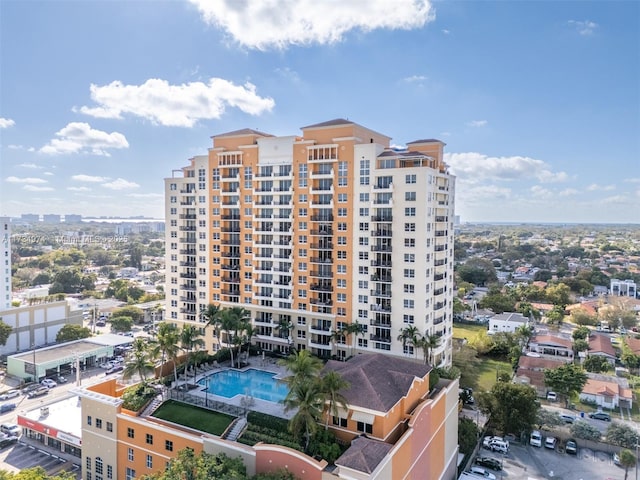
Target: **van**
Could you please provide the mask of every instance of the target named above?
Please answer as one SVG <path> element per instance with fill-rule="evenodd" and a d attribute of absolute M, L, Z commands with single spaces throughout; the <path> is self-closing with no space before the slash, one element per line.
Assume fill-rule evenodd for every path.
<path fill-rule="evenodd" d="M 494 452 L 497 452 L 505 454 L 508 453 L 509 446 L 508 442 L 499 440 L 492 440 L 489 445 L 489 449 Z"/>
<path fill-rule="evenodd" d="M 531 446 L 540 447 L 542 446 L 542 436 L 540 431 L 536 430 L 535 430 L 531 432 L 530 439 L 530 444 Z"/>

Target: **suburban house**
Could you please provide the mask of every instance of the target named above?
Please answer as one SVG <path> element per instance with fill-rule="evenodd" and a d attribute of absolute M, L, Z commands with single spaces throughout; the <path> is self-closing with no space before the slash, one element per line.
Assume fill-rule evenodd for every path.
<path fill-rule="evenodd" d="M 572 341 L 571 339 L 553 335 L 543 334 L 534 336 L 530 339 L 527 351 L 537 353 L 546 358 L 552 358 L 561 359 L 568 363 L 573 361 L 574 355 Z"/>
<path fill-rule="evenodd" d="M 581 401 L 585 401 L 594 403 L 600 407 L 610 409 L 616 409 L 620 407 L 630 409 L 632 406 L 632 390 L 629 388 L 628 381 L 624 378 L 593 374 L 588 374 L 588 379 L 582 391 L 579 396 Z"/>
<path fill-rule="evenodd" d="M 565 364 L 565 361 L 551 358 L 543 357 L 536 353 L 531 353 L 520 356 L 516 375 L 515 382 L 532 386 L 540 397 L 545 397 L 547 390 L 544 380 L 544 370 L 557 368 Z"/>
<path fill-rule="evenodd" d="M 616 354 L 609 336 L 597 333 L 595 333 L 590 335 L 588 342 L 589 346 L 587 353 L 588 356 L 595 355 L 605 357 L 612 366 L 615 366 Z"/>
<path fill-rule="evenodd" d="M 521 314 L 520 313 L 506 312 L 504 313 L 495 315 L 489 319 L 489 323 L 488 334 L 491 335 L 500 332 L 505 332 L 514 333 L 519 327 L 529 325 L 529 319 Z"/>
<path fill-rule="evenodd" d="M 623 280 L 615 279 L 611 279 L 610 284 L 610 291 L 611 295 L 618 296 L 627 296 L 632 298 L 636 298 L 637 292 L 637 285 L 633 280 L 629 279 Z"/>

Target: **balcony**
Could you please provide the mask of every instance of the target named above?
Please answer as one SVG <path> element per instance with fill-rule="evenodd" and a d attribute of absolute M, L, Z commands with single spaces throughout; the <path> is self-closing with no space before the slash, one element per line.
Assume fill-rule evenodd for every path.
<path fill-rule="evenodd" d="M 373 274 L 375 275 L 371 275 L 371 280 L 375 282 L 392 283 L 392 276 L 390 275 L 377 275 Z"/>
<path fill-rule="evenodd" d="M 220 241 L 221 246 L 222 245 L 235 245 L 239 246 L 240 244 L 240 239 L 224 239 Z"/>
<path fill-rule="evenodd" d="M 392 262 L 388 261 L 383 261 L 377 260 L 373 259 L 375 260 L 371 260 L 371 266 L 385 268 L 391 268 L 392 266 Z"/>
<path fill-rule="evenodd" d="M 182 296 L 178 298 L 181 302 L 196 303 L 197 301 L 196 297 L 194 296 L 186 297 Z"/>
<path fill-rule="evenodd" d="M 390 321 L 374 320 L 370 320 L 370 325 L 373 326 L 384 328 L 389 328 L 389 330 L 392 326 Z"/>
<path fill-rule="evenodd" d="M 332 348 L 331 342 L 322 342 L 315 340 L 310 340 L 309 343 L 310 346 L 321 349 L 330 351 Z"/>
<path fill-rule="evenodd" d="M 371 249 L 372 251 L 377 252 L 392 252 L 392 246 L 390 245 L 373 245 Z"/>
<path fill-rule="evenodd" d="M 258 277 L 255 281 L 256 284 L 260 284 L 271 285 L 272 281 L 272 278 L 268 277 Z"/>
<path fill-rule="evenodd" d="M 181 261 L 179 265 L 185 267 L 194 267 L 196 266 L 196 262 L 194 261 L 183 261 L 182 263 Z"/>
<path fill-rule="evenodd" d="M 311 324 L 310 326 L 310 330 L 312 331 L 321 332 L 325 332 L 330 335 L 331 328 L 330 326 L 321 324 Z"/>
<path fill-rule="evenodd" d="M 196 255 L 197 252 L 196 249 L 183 249 L 178 252 L 182 255 Z"/>
<path fill-rule="evenodd" d="M 333 178 L 334 174 L 334 170 L 332 169 L 314 169 L 309 173 L 309 177 L 312 179 L 326 179 Z"/>
<path fill-rule="evenodd" d="M 180 313 L 195 315 L 198 313 L 195 308 L 180 308 Z"/>
<path fill-rule="evenodd" d="M 196 215 L 194 214 L 180 214 L 179 217 L 180 219 L 189 220 L 194 220 L 196 219 Z"/>
<path fill-rule="evenodd" d="M 238 214 L 232 214 L 230 215 L 223 215 L 220 217 L 224 220 L 240 220 L 240 215 Z"/>
<path fill-rule="evenodd" d="M 313 291 L 328 292 L 332 292 L 334 287 L 330 284 L 316 283 L 310 285 L 310 290 Z"/>
<path fill-rule="evenodd" d="M 372 231 L 372 236 L 375 237 L 392 237 L 392 230 L 374 230 L 376 231 Z"/>
<path fill-rule="evenodd" d="M 196 238 L 194 237 L 187 237 L 183 238 L 179 238 L 181 243 L 194 244 L 196 243 Z"/>
<path fill-rule="evenodd" d="M 332 236 L 334 232 L 332 228 L 324 228 L 322 229 L 312 229 L 309 233 L 313 236 Z"/>
<path fill-rule="evenodd" d="M 311 300 L 310 298 L 310 303 L 314 305 L 330 306 L 334 304 L 333 303 L 332 300 L 328 299 L 320 299 L 312 298 Z"/>
<path fill-rule="evenodd" d="M 391 305 L 373 304 L 370 306 L 370 310 L 376 312 L 391 313 Z"/>
<path fill-rule="evenodd" d="M 327 272 L 328 271 L 323 271 L 313 270 L 311 271 L 310 272 L 310 276 L 314 277 L 323 278 L 333 278 L 333 275 L 331 271 Z"/>
<path fill-rule="evenodd" d="M 181 278 L 194 279 L 196 278 L 196 274 L 194 273 L 180 273 L 179 276 Z"/>
<path fill-rule="evenodd" d="M 314 243 L 310 244 L 310 248 L 312 249 L 319 250 L 331 250 L 334 248 L 334 244 L 331 242 L 322 242 L 318 243 Z"/>
<path fill-rule="evenodd" d="M 333 262 L 333 259 L 330 257 L 311 257 L 310 260 L 311 263 L 330 264 L 334 263 Z"/>
<path fill-rule="evenodd" d="M 234 227 L 236 226 L 232 227 L 223 227 L 221 230 L 222 232 L 227 233 L 238 233 L 242 230 L 238 227 Z"/>
<path fill-rule="evenodd" d="M 333 214 L 330 214 L 326 215 L 312 215 L 311 217 L 311 221 L 316 222 L 331 222 L 335 219 L 334 218 Z"/>
<path fill-rule="evenodd" d="M 392 222 L 393 220 L 393 216 L 391 215 L 375 215 L 377 216 L 372 216 L 371 219 L 374 222 Z"/>
<path fill-rule="evenodd" d="M 222 289 L 221 292 L 222 295 L 233 296 L 240 296 L 240 291 L 238 290 L 234 290 Z"/>
<path fill-rule="evenodd" d="M 391 337 L 389 336 L 383 336 L 372 334 L 370 334 L 369 339 L 373 341 L 387 343 L 391 343 Z"/>
<path fill-rule="evenodd" d="M 370 291 L 370 295 L 375 297 L 390 298 L 392 297 L 390 288 L 389 290 L 372 290 Z"/>
<path fill-rule="evenodd" d="M 230 283 L 239 284 L 240 282 L 240 278 L 238 277 L 223 276 L 222 278 L 221 276 L 221 281 L 226 283 Z"/>
<path fill-rule="evenodd" d="M 254 320 L 255 323 L 270 325 L 272 324 L 272 322 L 271 318 L 255 317 Z"/>
<path fill-rule="evenodd" d="M 222 270 L 229 271 L 239 271 L 241 266 L 233 264 L 230 265 L 226 264 L 222 264 L 221 267 Z"/>
<path fill-rule="evenodd" d="M 195 291 L 196 290 L 196 286 L 195 285 L 185 284 L 181 284 L 180 287 L 181 290 L 191 291 Z"/>

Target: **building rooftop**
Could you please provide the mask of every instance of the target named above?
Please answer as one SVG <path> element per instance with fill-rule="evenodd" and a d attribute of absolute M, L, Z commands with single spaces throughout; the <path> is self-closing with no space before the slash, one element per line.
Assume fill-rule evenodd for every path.
<path fill-rule="evenodd" d="M 559 360 L 543 357 L 534 357 L 526 355 L 522 355 L 519 359 L 519 363 L 518 364 L 519 368 L 527 370 L 536 370 L 551 369 L 556 368 L 565 364 L 564 360 Z"/>
<path fill-rule="evenodd" d="M 588 342 L 589 344 L 589 353 L 592 354 L 598 353 L 605 354 L 613 358 L 617 357 L 610 338 L 606 335 L 600 334 L 592 334 L 589 338 Z"/>
<path fill-rule="evenodd" d="M 213 138 L 226 137 L 240 136 L 253 135 L 269 137 L 273 136 L 273 135 L 256 130 L 247 128 L 243 128 L 245 129 L 241 129 L 229 132 L 218 134 L 213 136 Z"/>
<path fill-rule="evenodd" d="M 564 347 L 570 349 L 572 348 L 572 340 L 552 335 L 536 335 L 530 339 L 530 343 L 536 343 L 539 345 L 544 345 Z"/>
<path fill-rule="evenodd" d="M 337 372 L 350 384 L 349 388 L 342 392 L 349 405 L 386 413 L 405 396 L 416 379 L 422 380 L 432 370 L 431 366 L 400 358 L 382 354 L 374 353 L 372 354 L 360 354 L 345 362 L 329 360 L 325 366 L 325 370 L 332 370 Z"/>
<path fill-rule="evenodd" d="M 18 413 L 22 418 L 45 426 L 73 436 L 78 439 L 82 439 L 82 416 L 80 398 L 77 396 L 72 396 L 52 403 L 41 405 L 31 410 Z"/>
<path fill-rule="evenodd" d="M 91 352 L 103 346 L 115 346 L 129 344 L 134 340 L 130 337 L 112 334 L 104 334 L 97 336 L 38 349 L 35 352 L 35 362 L 38 364 L 44 364 L 62 359 L 68 359 L 69 362 L 73 361 L 76 355 L 83 359 L 85 353 Z M 34 358 L 33 350 L 28 351 L 13 355 L 10 357 L 27 362 L 32 362 Z"/>
<path fill-rule="evenodd" d="M 528 323 L 529 319 L 525 317 L 520 313 L 508 312 L 504 312 L 506 313 L 497 314 L 491 318 L 491 320 L 515 322 L 521 323 L 523 324 Z"/>
<path fill-rule="evenodd" d="M 385 457 L 393 447 L 393 445 L 380 441 L 371 439 L 363 435 L 352 440 L 350 447 L 335 461 L 336 465 L 352 469 L 369 474 L 373 472 L 377 466 Z"/>
<path fill-rule="evenodd" d="M 301 127 L 302 130 L 312 128 L 317 128 L 334 126 L 343 125 L 353 125 L 354 122 L 345 119 L 339 118 L 307 126 Z"/>

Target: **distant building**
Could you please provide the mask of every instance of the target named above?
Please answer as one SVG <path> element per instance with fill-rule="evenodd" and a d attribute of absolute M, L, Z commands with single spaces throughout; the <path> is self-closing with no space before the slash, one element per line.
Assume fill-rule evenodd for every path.
<path fill-rule="evenodd" d="M 520 313 L 506 312 L 504 313 L 495 315 L 489 319 L 489 329 L 487 333 L 490 335 L 501 332 L 514 333 L 519 327 L 529 325 L 529 319 L 521 314 Z"/>
<path fill-rule="evenodd" d="M 574 357 L 573 347 L 571 339 L 550 335 L 536 335 L 530 339 L 528 348 L 530 352 L 536 353 L 545 358 L 550 358 L 561 359 L 568 363 L 572 362 Z"/>
<path fill-rule="evenodd" d="M 70 214 L 66 214 L 65 217 L 65 223 L 81 223 L 82 221 L 82 216 L 80 215 Z"/>
<path fill-rule="evenodd" d="M 610 409 L 627 408 L 632 409 L 632 391 L 629 387 L 627 380 L 623 378 L 594 374 L 588 374 L 588 379 L 582 391 L 579 395 L 580 400 L 594 403 L 599 407 Z"/>
<path fill-rule="evenodd" d="M 601 356 L 607 359 L 612 366 L 615 365 L 616 358 L 616 354 L 612 344 L 611 339 L 608 335 L 600 334 L 592 334 L 588 339 L 589 346 L 587 354 L 590 356 L 592 355 Z"/>
<path fill-rule="evenodd" d="M 553 369 L 565 365 L 564 361 L 551 358 L 543 358 L 541 355 L 531 352 L 526 355 L 520 356 L 516 375 L 514 382 L 529 385 L 535 389 L 539 397 L 545 397 L 547 389 L 544 379 L 544 369 Z"/>
<path fill-rule="evenodd" d="M 50 224 L 56 224 L 61 222 L 61 216 L 57 214 L 47 214 L 43 215 L 43 223 Z"/>
<path fill-rule="evenodd" d="M 22 214 L 20 218 L 23 223 L 38 223 L 40 220 L 40 215 L 38 214 Z"/>
<path fill-rule="evenodd" d="M 9 309 L 11 306 L 11 296 L 12 292 L 11 279 L 11 227 L 9 217 L 0 217 L 0 232 L 1 236 L 0 245 L 0 255 L 2 263 L 0 267 L 0 309 Z"/>
<path fill-rule="evenodd" d="M 637 286 L 635 282 L 631 279 L 623 280 L 615 279 L 611 279 L 610 284 L 610 291 L 611 295 L 618 296 L 628 296 L 626 297 L 636 298 L 637 292 Z"/>

